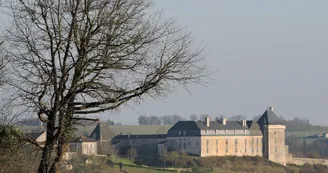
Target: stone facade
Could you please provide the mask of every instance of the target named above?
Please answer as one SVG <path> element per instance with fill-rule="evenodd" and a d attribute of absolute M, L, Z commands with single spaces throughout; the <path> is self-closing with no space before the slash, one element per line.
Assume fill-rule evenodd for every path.
<path fill-rule="evenodd" d="M 192 155 L 196 155 L 201 157 L 216 156 L 262 156 L 274 162 L 284 165 L 286 165 L 286 159 L 287 153 L 285 143 L 285 131 L 286 127 L 282 122 L 275 114 L 272 107 L 268 108 L 257 122 L 244 120 L 240 121 L 228 121 L 225 119 L 214 121 L 210 121 L 208 116 L 204 121 L 181 121 L 177 123 L 168 131 L 167 138 L 167 146 L 168 150 L 177 150 L 186 152 Z"/>
<path fill-rule="evenodd" d="M 274 162 L 281 163 L 279 164 L 286 165 L 286 154 L 285 147 L 286 149 L 285 142 L 285 132 L 286 126 L 284 125 L 266 125 L 268 126 L 264 126 L 264 152 L 264 157 Z"/>

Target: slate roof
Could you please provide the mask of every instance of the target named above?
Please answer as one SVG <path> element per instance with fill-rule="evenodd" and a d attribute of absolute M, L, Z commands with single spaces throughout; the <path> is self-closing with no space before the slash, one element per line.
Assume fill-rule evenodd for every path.
<path fill-rule="evenodd" d="M 147 135 L 118 135 L 113 138 L 113 140 L 122 139 L 156 139 L 161 138 L 165 139 L 167 135 L 165 134 L 151 134 Z"/>
<path fill-rule="evenodd" d="M 260 126 L 269 125 L 284 125 L 284 124 L 276 115 L 271 109 L 267 109 L 262 115 L 257 122 Z"/>
<path fill-rule="evenodd" d="M 175 124 L 168 132 L 168 136 L 175 136 L 177 135 L 177 131 L 182 130 L 186 130 L 186 135 L 189 136 L 199 136 L 201 135 L 200 131 L 203 130 L 250 130 L 251 134 L 254 135 L 260 135 L 262 134 L 260 128 L 260 126 L 254 121 L 246 121 L 246 125 L 245 127 L 243 126 L 241 121 L 226 121 L 226 125 L 223 125 L 222 121 L 220 120 L 218 121 L 210 121 L 210 125 L 206 127 L 206 123 L 203 121 L 180 121 Z"/>
<path fill-rule="evenodd" d="M 96 140 L 101 140 L 99 139 L 106 140 L 110 140 L 116 136 L 119 135 L 138 135 L 159 134 L 167 134 L 167 131 L 173 126 L 171 125 L 116 125 L 110 126 L 105 123 L 98 123 L 97 125 L 90 134 L 89 137 Z"/>
<path fill-rule="evenodd" d="M 109 126 L 109 129 L 115 133 L 115 135 L 128 135 L 128 134 L 132 135 L 136 135 L 155 134 L 166 134 L 167 132 L 173 125 L 112 125 L 114 126 Z"/>
<path fill-rule="evenodd" d="M 89 138 L 85 136 L 81 136 L 79 137 L 71 140 L 68 142 L 96 142 L 96 140 Z"/>
<path fill-rule="evenodd" d="M 180 121 L 173 126 L 170 130 L 232 130 L 237 129 L 239 130 L 248 129 L 248 127 L 243 127 L 240 121 L 228 121 L 227 119 L 226 124 L 227 125 L 223 125 L 222 121 L 210 121 L 210 123 L 209 127 L 205 125 L 207 124 L 206 123 L 202 121 Z"/>

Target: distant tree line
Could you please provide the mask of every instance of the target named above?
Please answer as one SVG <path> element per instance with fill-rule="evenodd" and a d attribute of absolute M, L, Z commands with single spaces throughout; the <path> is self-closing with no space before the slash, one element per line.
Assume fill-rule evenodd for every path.
<path fill-rule="evenodd" d="M 190 118 L 185 118 L 181 116 L 175 114 L 173 115 L 156 116 L 154 115 L 148 116 L 142 115 L 138 117 L 138 124 L 141 125 L 171 125 L 176 123 L 179 121 L 189 120 L 190 121 L 204 121 L 205 119 L 208 115 L 204 114 L 199 115 L 193 114 L 188 117 Z M 228 120 L 231 120 L 240 121 L 244 119 L 246 120 L 246 116 L 241 115 L 237 115 L 235 116 L 227 117 Z M 224 116 L 222 115 L 212 119 L 212 118 L 209 119 L 213 120 L 220 120 L 224 118 Z"/>
<path fill-rule="evenodd" d="M 146 116 L 142 115 L 138 117 L 138 124 L 141 125 L 162 125 L 160 124 L 166 125 L 175 124 L 176 122 L 186 120 L 186 119 L 178 115 L 172 115 L 158 116 L 153 115 L 149 116 Z"/>
<path fill-rule="evenodd" d="M 204 121 L 205 117 L 209 116 L 205 114 L 198 115 L 194 114 L 193 114 L 188 117 L 190 118 L 186 118 L 175 114 L 171 115 L 169 115 L 159 116 L 154 115 L 148 116 L 142 115 L 138 117 L 138 124 L 141 125 L 169 125 L 174 124 L 179 121 L 187 120 L 192 121 Z M 285 125 L 286 123 L 287 131 L 300 131 L 317 129 L 318 130 L 325 127 L 322 126 L 318 126 L 312 125 L 308 119 L 304 118 L 296 117 L 290 120 L 286 120 L 283 116 L 279 116 L 281 120 Z M 218 116 L 210 118 L 212 120 L 217 120 L 217 121 L 221 120 L 224 118 L 228 119 L 226 120 L 236 121 L 247 120 L 249 119 L 245 116 L 240 114 L 236 115 L 227 117 L 223 115 Z M 262 115 L 257 115 L 252 118 L 253 121 L 257 121 L 261 116 Z"/>
<path fill-rule="evenodd" d="M 297 157 L 301 157 L 323 159 L 327 159 L 328 157 L 328 139 L 318 139 L 312 140 L 314 139 L 301 138 L 298 136 L 288 136 L 286 139 L 286 145 L 290 146 L 289 147 L 289 152 L 293 154 L 293 156 Z"/>

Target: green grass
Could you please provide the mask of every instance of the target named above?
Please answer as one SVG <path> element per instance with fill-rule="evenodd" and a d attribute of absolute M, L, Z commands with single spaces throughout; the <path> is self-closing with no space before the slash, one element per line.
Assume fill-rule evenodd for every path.
<path fill-rule="evenodd" d="M 125 158 L 115 157 L 111 157 L 107 159 L 109 159 L 115 163 L 114 168 L 115 169 L 119 170 L 119 165 L 117 164 L 122 163 L 123 165 L 123 170 L 128 172 L 129 173 L 165 173 L 170 173 L 175 172 L 177 171 L 165 170 L 163 171 L 161 168 L 157 167 L 149 167 L 145 165 L 139 165 L 135 164 L 132 160 Z"/>

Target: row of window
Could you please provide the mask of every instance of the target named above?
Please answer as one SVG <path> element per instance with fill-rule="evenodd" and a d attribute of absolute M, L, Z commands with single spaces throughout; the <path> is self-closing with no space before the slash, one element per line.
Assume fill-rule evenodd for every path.
<path fill-rule="evenodd" d="M 235 146 L 235 151 L 237 154 L 238 150 L 238 139 L 236 139 L 234 140 Z M 229 145 L 229 141 L 230 140 L 226 139 L 226 144 L 225 142 L 226 146 L 225 151 L 227 153 L 229 152 L 228 143 Z M 209 148 L 210 144 L 209 140 L 206 140 L 206 148 L 208 154 L 209 152 Z M 219 146 L 219 141 L 220 140 L 216 139 L 216 153 L 220 152 L 218 151 L 219 149 L 218 150 Z M 245 153 L 247 153 L 247 139 L 245 139 Z M 259 151 L 259 148 L 257 144 L 256 146 L 256 153 L 260 152 Z M 256 138 L 256 142 L 258 145 L 259 141 L 259 138 Z M 252 146 L 252 153 L 254 153 L 254 146 Z M 252 144 L 254 144 L 254 138 L 252 138 Z"/>
<path fill-rule="evenodd" d="M 226 154 L 227 153 L 229 152 L 229 148 L 227 146 L 225 149 Z M 256 153 L 259 153 L 259 148 L 257 145 L 256 149 Z M 235 153 L 238 153 L 238 148 L 235 148 Z M 246 154 L 248 152 L 246 147 L 244 151 Z M 252 147 L 252 155 L 254 152 L 254 147 Z M 216 148 L 216 153 L 218 153 L 218 148 Z"/>

